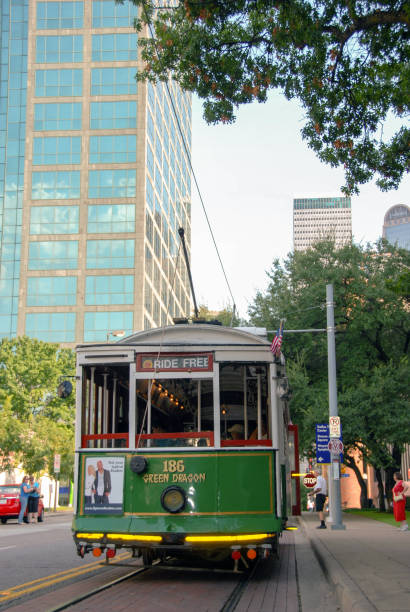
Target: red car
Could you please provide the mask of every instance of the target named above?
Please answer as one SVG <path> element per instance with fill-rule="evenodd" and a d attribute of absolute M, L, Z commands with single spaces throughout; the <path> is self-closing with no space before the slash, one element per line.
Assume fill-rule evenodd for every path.
<path fill-rule="evenodd" d="M 2 524 L 6 524 L 8 519 L 17 519 L 20 511 L 20 502 L 19 497 L 20 489 L 20 485 L 16 484 L 10 484 L 8 485 L 0 485 L 0 519 Z M 39 499 L 38 514 L 38 522 L 43 522 L 44 518 L 44 506 L 41 498 Z M 28 523 L 27 514 L 27 509 L 23 521 Z"/>

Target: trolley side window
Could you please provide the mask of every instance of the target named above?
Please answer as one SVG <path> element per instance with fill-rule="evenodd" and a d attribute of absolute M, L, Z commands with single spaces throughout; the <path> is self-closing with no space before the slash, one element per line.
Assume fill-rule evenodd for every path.
<path fill-rule="evenodd" d="M 81 448 L 125 448 L 129 447 L 128 424 L 129 389 L 129 370 L 128 365 L 121 366 L 108 364 L 103 366 L 84 366 L 82 380 L 81 433 Z"/>
<path fill-rule="evenodd" d="M 213 446 L 213 434 L 214 430 L 213 415 L 213 384 L 211 379 L 184 378 L 136 380 L 136 432 L 136 448 L 147 447 L 184 447 Z"/>

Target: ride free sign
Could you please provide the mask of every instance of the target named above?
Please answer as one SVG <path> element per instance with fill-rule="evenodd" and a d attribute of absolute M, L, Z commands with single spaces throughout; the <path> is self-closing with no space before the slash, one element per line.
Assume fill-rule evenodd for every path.
<path fill-rule="evenodd" d="M 136 370 L 140 372 L 155 372 L 159 373 L 165 371 L 169 372 L 194 371 L 212 371 L 213 367 L 213 357 L 212 353 L 179 353 L 175 354 L 167 353 L 155 353 L 153 354 L 138 354 L 136 360 Z"/>

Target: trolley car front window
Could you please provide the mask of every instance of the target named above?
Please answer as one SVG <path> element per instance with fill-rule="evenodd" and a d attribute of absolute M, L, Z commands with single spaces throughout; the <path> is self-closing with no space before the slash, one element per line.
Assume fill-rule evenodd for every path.
<path fill-rule="evenodd" d="M 136 380 L 136 416 L 137 448 L 213 446 L 213 433 L 214 429 L 213 414 L 213 384 L 212 379 L 186 378 L 173 378 L 143 379 Z"/>

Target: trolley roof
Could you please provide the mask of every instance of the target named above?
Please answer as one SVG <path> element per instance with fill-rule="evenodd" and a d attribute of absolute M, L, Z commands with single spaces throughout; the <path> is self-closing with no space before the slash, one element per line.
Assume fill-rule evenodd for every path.
<path fill-rule="evenodd" d="M 220 351 L 252 353 L 253 359 L 271 362 L 275 359 L 270 350 L 270 343 L 266 337 L 266 331 L 263 336 L 259 335 L 263 329 L 251 328 L 252 332 L 242 328 L 234 328 L 205 324 L 179 324 L 171 326 L 151 329 L 138 332 L 114 342 L 81 345 L 77 346 L 77 351 L 83 353 L 91 350 L 95 352 L 102 353 L 108 350 L 111 353 L 127 350 L 150 351 L 182 351 L 195 350 Z"/>

